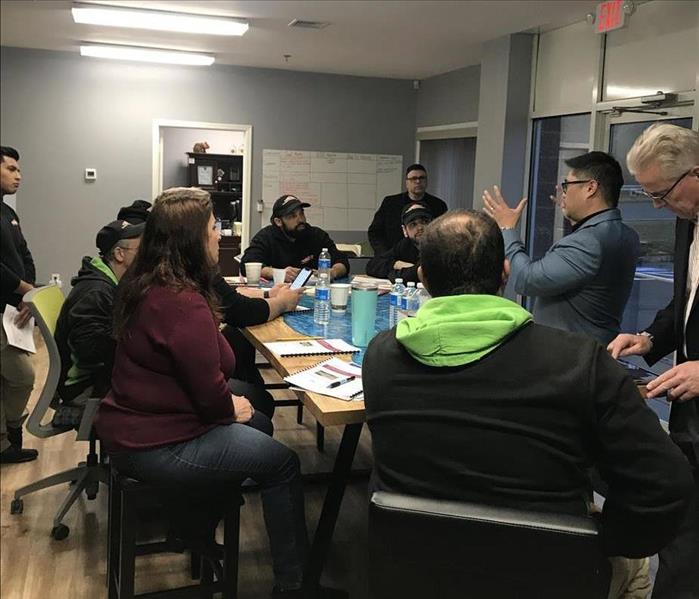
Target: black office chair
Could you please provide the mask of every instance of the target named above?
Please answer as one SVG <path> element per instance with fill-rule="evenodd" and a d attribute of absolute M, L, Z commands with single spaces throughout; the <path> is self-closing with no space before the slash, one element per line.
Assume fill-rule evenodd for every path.
<path fill-rule="evenodd" d="M 369 586 L 371 599 L 424 599 L 429 596 L 444 599 L 606 599 L 611 577 L 611 565 L 600 550 L 595 522 L 590 518 L 523 511 L 476 504 L 428 499 L 382 492 L 372 494 L 369 513 Z"/>

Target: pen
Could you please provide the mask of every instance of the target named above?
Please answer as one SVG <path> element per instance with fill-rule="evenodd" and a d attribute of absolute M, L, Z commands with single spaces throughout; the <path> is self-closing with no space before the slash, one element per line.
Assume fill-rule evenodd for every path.
<path fill-rule="evenodd" d="M 276 341 L 295 341 L 316 340 L 323 339 L 323 337 L 317 336 L 310 336 L 308 337 L 281 337 L 276 339 Z"/>
<path fill-rule="evenodd" d="M 349 377 L 330 383 L 327 388 L 335 388 L 344 384 L 352 381 L 356 379 L 356 377 L 354 376 L 349 376 Z"/>

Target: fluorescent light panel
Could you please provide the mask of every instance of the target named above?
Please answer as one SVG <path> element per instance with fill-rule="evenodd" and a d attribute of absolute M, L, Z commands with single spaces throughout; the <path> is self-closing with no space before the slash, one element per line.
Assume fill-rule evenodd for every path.
<path fill-rule="evenodd" d="M 198 34 L 206 34 L 228 36 L 241 36 L 249 29 L 248 23 L 225 17 L 220 17 L 117 7 L 75 4 L 71 10 L 75 23 L 164 31 L 169 31 Z"/>
<path fill-rule="evenodd" d="M 214 56 L 205 54 L 161 49 L 114 45 L 91 44 L 80 46 L 80 52 L 82 56 L 110 59 L 160 63 L 196 66 L 209 66 L 215 62 Z"/>

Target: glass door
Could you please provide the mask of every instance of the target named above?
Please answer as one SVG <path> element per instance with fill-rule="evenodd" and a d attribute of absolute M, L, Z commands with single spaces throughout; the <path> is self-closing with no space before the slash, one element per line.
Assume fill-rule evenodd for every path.
<path fill-rule="evenodd" d="M 657 311 L 667 305 L 673 294 L 674 230 L 675 216 L 667 209 L 655 209 L 649 199 L 641 193 L 641 187 L 627 170 L 626 155 L 640 133 L 654 123 L 661 121 L 688 128 L 692 126 L 692 105 L 667 108 L 653 109 L 668 114 L 664 115 L 629 113 L 618 115 L 612 113 L 603 114 L 604 136 L 604 147 L 622 166 L 625 184 L 622 188 L 619 206 L 625 223 L 636 230 L 641 240 L 641 253 L 631 295 L 625 311 L 621 329 L 626 332 L 641 331 L 652 322 Z M 659 374 L 673 365 L 672 356 L 668 356 L 651 369 Z"/>

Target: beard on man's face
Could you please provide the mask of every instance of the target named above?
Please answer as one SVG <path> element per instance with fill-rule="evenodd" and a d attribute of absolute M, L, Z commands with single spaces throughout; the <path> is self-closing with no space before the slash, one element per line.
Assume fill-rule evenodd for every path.
<path fill-rule="evenodd" d="M 293 228 L 288 227 L 282 220 L 282 226 L 284 233 L 290 237 L 297 239 L 301 238 L 307 234 L 308 230 L 307 223 L 303 222 L 299 223 Z"/>

